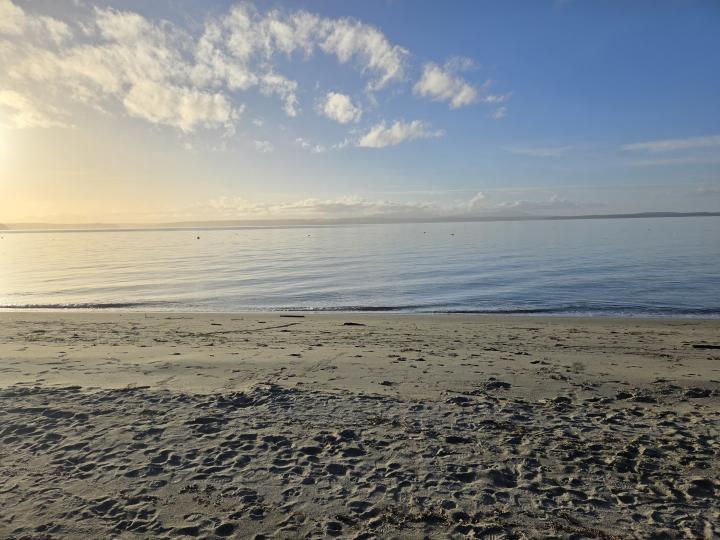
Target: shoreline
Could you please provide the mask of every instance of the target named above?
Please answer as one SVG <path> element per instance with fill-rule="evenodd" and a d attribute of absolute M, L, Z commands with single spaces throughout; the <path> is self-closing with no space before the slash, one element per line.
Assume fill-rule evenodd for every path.
<path fill-rule="evenodd" d="M 0 530 L 1 537 L 240 538 L 576 538 L 712 537 L 720 535 L 720 349 L 720 320 L 455 314 L 343 313 L 18 312 L 0 312 Z"/>
<path fill-rule="evenodd" d="M 17 314 L 24 313 L 81 315 L 85 314 L 132 315 L 150 315 L 157 316 L 177 314 L 184 316 L 213 316 L 253 315 L 270 317 L 277 316 L 350 316 L 355 315 L 385 317 L 483 317 L 545 319 L 590 320 L 595 319 L 620 321 L 627 320 L 680 322 L 685 321 L 711 322 L 720 320 L 720 312 L 713 312 L 709 314 L 650 314 L 646 313 L 632 314 L 605 314 L 601 312 L 581 313 L 554 312 L 535 310 L 501 311 L 474 311 L 470 310 L 446 311 L 406 311 L 401 308 L 384 308 L 360 310 L 326 309 L 282 309 L 270 310 L 266 309 L 225 311 L 129 309 L 124 302 L 101 305 L 120 305 L 124 307 L 50 307 L 44 304 L 37 307 L 20 306 L 16 307 L 0 307 L 0 317 L 4 314 Z"/>

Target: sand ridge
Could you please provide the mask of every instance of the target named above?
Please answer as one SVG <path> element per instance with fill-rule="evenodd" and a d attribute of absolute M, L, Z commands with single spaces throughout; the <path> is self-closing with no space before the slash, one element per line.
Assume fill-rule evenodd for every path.
<path fill-rule="evenodd" d="M 720 365 L 718 321 L 661 321 L 511 317 L 236 314 L 232 315 L 9 313 L 0 316 L 0 536 L 11 538 L 271 538 L 550 538 L 712 538 L 720 534 L 720 459 Z"/>

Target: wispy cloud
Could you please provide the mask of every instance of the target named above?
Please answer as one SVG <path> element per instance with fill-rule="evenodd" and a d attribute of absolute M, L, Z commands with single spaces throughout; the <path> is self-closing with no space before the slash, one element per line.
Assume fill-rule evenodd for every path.
<path fill-rule="evenodd" d="M 542 146 L 540 147 L 507 147 L 503 149 L 513 154 L 522 155 L 533 157 L 545 158 L 550 157 L 560 157 L 566 155 L 569 150 L 571 150 L 572 146 Z"/>
<path fill-rule="evenodd" d="M 331 144 L 325 144 L 313 142 L 312 140 L 302 137 L 297 137 L 294 141 L 294 145 L 300 148 L 308 151 L 314 154 L 322 154 L 332 150 L 340 150 L 350 145 L 351 143 L 350 139 L 345 139 L 339 142 Z"/>
<path fill-rule="evenodd" d="M 433 131 L 424 122 L 417 120 L 409 122 L 398 121 L 388 126 L 384 121 L 374 126 L 358 140 L 356 145 L 360 147 L 375 148 L 382 148 L 399 144 L 405 141 L 417 139 L 441 137 L 444 133 L 440 130 Z"/>
<path fill-rule="evenodd" d="M 711 136 L 695 137 L 680 139 L 670 139 L 649 141 L 629 144 L 622 146 L 622 150 L 629 151 L 635 151 L 653 153 L 660 153 L 694 149 L 716 147 L 720 146 L 720 135 L 715 135 Z"/>
<path fill-rule="evenodd" d="M 308 140 L 303 137 L 297 137 L 295 140 L 295 144 L 301 148 L 302 148 L 306 149 L 311 147 L 312 145 L 311 141 Z"/>
<path fill-rule="evenodd" d="M 12 36 L 32 35 L 36 39 L 42 41 L 48 41 L 55 44 L 60 44 L 72 36 L 72 32 L 69 26 L 62 21 L 50 17 L 42 16 L 29 16 L 19 7 L 15 5 L 9 0 L 2 0 L 0 3 L 0 34 L 4 34 Z"/>
<path fill-rule="evenodd" d="M 469 105 L 477 102 L 479 98 L 477 90 L 463 79 L 455 74 L 453 69 L 449 66 L 442 67 L 431 62 L 424 65 L 422 75 L 419 81 L 415 84 L 413 91 L 420 96 L 427 97 L 436 101 L 447 101 L 453 109 Z"/>
<path fill-rule="evenodd" d="M 0 90 L 0 112 L 5 112 L 4 116 L 8 119 L 9 125 L 6 127 L 23 128 L 27 128 L 38 127 L 42 128 L 57 127 L 69 127 L 69 124 L 62 118 L 61 113 L 51 106 L 36 103 L 26 96 L 18 92 L 7 90 Z"/>
<path fill-rule="evenodd" d="M 259 203 L 240 197 L 232 197 L 222 196 L 186 209 L 183 213 L 188 217 L 208 219 L 287 219 L 292 218 L 315 219 L 372 217 L 379 218 L 397 217 L 410 218 L 464 216 L 468 217 L 525 215 L 565 213 L 583 208 L 583 205 L 555 195 L 545 199 L 529 200 L 507 200 L 493 201 L 483 192 L 472 192 L 465 198 L 445 203 L 434 201 L 395 201 L 387 199 L 376 199 L 357 196 L 346 196 L 331 198 L 308 198 L 277 203 Z"/>
<path fill-rule="evenodd" d="M 188 209 L 188 214 L 212 217 L 216 219 L 223 218 L 327 218 L 381 216 L 422 216 L 435 215 L 439 209 L 435 203 L 410 202 L 399 202 L 380 199 L 374 200 L 356 196 L 348 196 L 333 198 L 309 198 L 279 203 L 257 203 L 241 197 L 229 197 L 223 196 Z"/>
<path fill-rule="evenodd" d="M 630 165 L 637 167 L 657 167 L 672 166 L 695 165 L 720 163 L 720 155 L 710 156 L 697 155 L 695 156 L 677 157 L 671 158 L 635 160 L 630 162 Z"/>
<path fill-rule="evenodd" d="M 540 213 L 557 212 L 565 210 L 573 210 L 583 207 L 575 202 L 557 195 L 553 195 L 546 200 L 518 200 L 501 203 L 495 207 L 499 210 L 515 211 L 523 213 Z"/>
<path fill-rule="evenodd" d="M 695 193 L 699 195 L 720 195 L 720 184 L 715 185 L 706 185 L 700 186 L 695 189 Z"/>
<path fill-rule="evenodd" d="M 496 108 L 493 112 L 492 112 L 490 116 L 494 119 L 498 120 L 504 118 L 507 114 L 507 107 L 503 106 Z"/>
<path fill-rule="evenodd" d="M 271 153 L 274 149 L 274 145 L 270 141 L 262 140 L 254 140 L 253 143 L 256 150 L 260 153 Z"/>
<path fill-rule="evenodd" d="M 284 13 L 278 10 L 262 12 L 249 3 L 236 4 L 226 14 L 207 20 L 201 33 L 195 37 L 168 21 L 154 22 L 137 13 L 109 8 L 96 8 L 82 25 L 83 31 L 75 33 L 65 22 L 49 17 L 31 15 L 9 0 L 0 0 L 0 60 L 9 79 L 26 89 L 32 82 L 54 90 L 56 95 L 66 95 L 80 102 L 97 105 L 114 98 L 133 116 L 188 131 L 200 126 L 212 127 L 234 121 L 243 105 L 235 102 L 231 93 L 256 88 L 262 95 L 278 97 L 286 114 L 292 117 L 299 114 L 298 83 L 277 71 L 275 57 L 297 53 L 309 56 L 318 52 L 334 57 L 339 63 L 352 65 L 368 80 L 367 89 L 376 91 L 404 79 L 408 51 L 390 42 L 382 32 L 374 27 L 349 18 L 325 18 L 303 11 Z M 349 107 L 335 96 L 329 112 L 339 119 L 357 118 L 360 112 L 356 105 Z M 166 99 L 170 103 L 157 112 L 153 109 Z M 2 42 L 2 36 L 9 36 L 21 40 Z"/>
<path fill-rule="evenodd" d="M 253 104 L 265 97 L 276 102 L 289 118 L 299 117 L 307 107 L 344 126 L 361 125 L 348 130 L 342 142 L 309 145 L 315 153 L 352 146 L 383 148 L 413 139 L 441 137 L 443 131 L 430 129 L 425 121 L 384 123 L 381 114 L 369 121 L 366 112 L 382 107 L 382 92 L 396 86 L 393 100 L 409 94 L 442 102 L 454 109 L 481 102 L 493 107 L 492 118 L 505 117 L 508 95 L 490 94 L 491 80 L 478 85 L 467 80 L 466 72 L 477 68 L 472 58 L 454 57 L 442 63 L 417 59 L 409 50 L 389 39 L 380 29 L 352 18 L 323 16 L 303 10 L 273 9 L 243 1 L 192 25 L 186 26 L 123 9 L 78 5 L 62 20 L 28 10 L 17 0 L 0 0 L 0 64 L 3 70 L 2 101 L 5 123 L 15 128 L 70 126 L 83 106 L 108 115 L 123 115 L 176 130 L 187 135 L 203 130 L 217 130 L 223 134 L 244 133 L 236 128 L 244 117 L 257 128 L 264 127 Z M 301 88 L 301 82 L 284 73 L 289 60 L 328 57 L 339 71 L 341 65 L 354 70 L 361 87 L 341 92 L 320 87 Z M 261 137 L 272 139 L 269 119 Z M 409 74 L 421 71 L 419 80 L 412 82 Z"/>
<path fill-rule="evenodd" d="M 509 100 L 510 94 L 490 94 L 489 90 L 493 82 L 489 79 L 479 86 L 473 86 L 459 73 L 476 68 L 475 64 L 470 58 L 455 57 L 450 59 L 442 66 L 434 62 L 428 62 L 423 65 L 422 74 L 420 78 L 413 87 L 413 91 L 416 95 L 428 98 L 434 101 L 448 102 L 451 109 L 455 109 L 481 102 L 497 106 Z M 492 114 L 492 118 L 502 118 L 507 113 L 507 107 L 499 106 Z"/>
<path fill-rule="evenodd" d="M 226 126 L 230 128 L 243 110 L 243 106 L 234 107 L 225 96 L 219 93 L 205 92 L 193 88 L 164 85 L 149 81 L 142 81 L 133 85 L 123 100 L 124 105 L 128 113 L 132 116 L 144 119 L 150 122 L 176 127 L 185 132 L 193 131 L 199 124 L 208 127 Z"/>
<path fill-rule="evenodd" d="M 25 12 L 20 8 L 16 6 L 11 2 L 7 1 L 2 1 L 0 4 L 0 32 L 10 35 L 20 35 L 23 33 L 26 22 Z"/>

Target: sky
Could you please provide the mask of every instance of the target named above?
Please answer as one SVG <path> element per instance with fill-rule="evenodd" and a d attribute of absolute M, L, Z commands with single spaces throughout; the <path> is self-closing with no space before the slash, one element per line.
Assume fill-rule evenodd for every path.
<path fill-rule="evenodd" d="M 595 214 L 654 211 L 720 211 L 720 4 L 715 0 L 590 1 L 586 0 L 469 1 L 383 0 L 252 2 L 169 0 L 138 1 L 0 0 L 0 222 L 162 222 L 186 220 Z"/>

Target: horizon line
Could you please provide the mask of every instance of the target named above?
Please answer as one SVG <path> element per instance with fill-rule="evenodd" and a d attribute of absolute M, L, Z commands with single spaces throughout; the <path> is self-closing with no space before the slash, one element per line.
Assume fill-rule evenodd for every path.
<path fill-rule="evenodd" d="M 374 216 L 346 218 L 308 218 L 197 220 L 178 221 L 151 223 L 140 223 L 136 222 L 118 223 L 91 222 L 85 223 L 20 222 L 0 223 L 0 231 L 9 233 L 14 232 L 40 232 L 59 231 L 64 232 L 83 231 L 87 232 L 149 230 L 181 230 L 198 229 L 202 230 L 227 229 L 246 227 L 289 227 L 294 226 L 317 227 L 339 225 L 368 225 L 426 223 L 512 222 L 517 221 L 553 221 L 607 219 L 675 218 L 686 217 L 720 217 L 720 211 L 712 212 L 659 212 L 649 212 L 598 214 L 562 215 L 470 216 L 406 217 L 380 217 Z"/>

